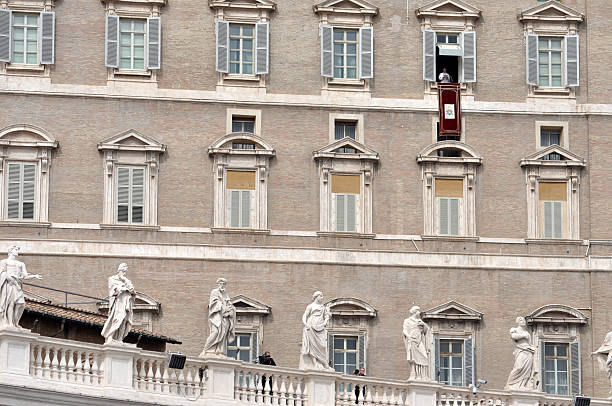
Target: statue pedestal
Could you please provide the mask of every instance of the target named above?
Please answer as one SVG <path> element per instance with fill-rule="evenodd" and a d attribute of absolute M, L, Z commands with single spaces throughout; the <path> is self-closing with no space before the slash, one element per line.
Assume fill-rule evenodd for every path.
<path fill-rule="evenodd" d="M 203 358 L 208 366 L 207 372 L 208 376 L 206 404 L 213 406 L 227 406 L 237 404 L 234 399 L 235 371 L 236 366 L 239 362 L 225 358 L 210 356 Z"/>
<path fill-rule="evenodd" d="M 407 402 L 409 405 L 430 406 L 436 406 L 437 394 L 437 390 L 439 389 L 439 385 L 435 382 L 415 380 L 408 380 L 408 387 Z"/>
<path fill-rule="evenodd" d="M 15 385 L 24 385 L 32 380 L 30 373 L 31 355 L 32 342 L 36 341 L 39 335 L 25 329 L 19 328 L 9 328 L 0 329 L 0 382 Z"/>
<path fill-rule="evenodd" d="M 529 392 L 513 391 L 510 402 L 510 406 L 539 406 L 542 395 L 542 392 Z"/>
<path fill-rule="evenodd" d="M 104 379 L 105 385 L 104 389 L 105 395 L 112 397 L 120 397 L 128 392 L 131 394 L 134 390 L 133 383 L 134 374 L 133 370 L 134 366 L 134 356 L 141 352 L 135 345 L 130 345 L 109 343 L 103 345 L 102 353 L 104 369 Z"/>
<path fill-rule="evenodd" d="M 335 372 L 331 372 L 310 370 L 306 370 L 307 375 L 305 383 L 309 398 L 308 403 L 309 406 L 335 406 L 336 389 L 335 386 L 336 380 L 340 374 Z"/>

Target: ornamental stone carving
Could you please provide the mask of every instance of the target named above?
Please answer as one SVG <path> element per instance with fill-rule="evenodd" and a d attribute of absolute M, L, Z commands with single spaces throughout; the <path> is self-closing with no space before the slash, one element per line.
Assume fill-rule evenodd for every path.
<path fill-rule="evenodd" d="M 235 336 L 234 327 L 236 323 L 236 310 L 232 303 L 226 290 L 227 280 L 224 278 L 217 278 L 218 287 L 211 291 L 209 303 L 209 335 L 206 341 L 205 346 L 199 357 L 209 356 L 220 357 L 226 357 L 228 343 L 234 340 Z"/>
<path fill-rule="evenodd" d="M 303 326 L 302 343 L 299 366 L 300 369 L 321 370 L 334 370 L 329 366 L 328 353 L 328 342 L 327 325 L 331 317 L 331 312 L 329 308 L 323 304 L 323 295 L 321 291 L 316 291 L 313 295 L 313 302 L 307 306 L 302 318 Z"/>
<path fill-rule="evenodd" d="M 428 325 L 421 319 L 421 312 L 419 306 L 413 306 L 410 310 L 410 316 L 403 321 L 403 336 L 410 370 L 409 379 L 413 380 L 428 381 L 432 379 L 429 371 L 430 367 L 430 352 L 427 347 L 426 337 L 429 329 Z"/>
<path fill-rule="evenodd" d="M 108 317 L 104 325 L 101 335 L 105 337 L 105 344 L 121 344 L 132 328 L 133 320 L 133 312 L 135 293 L 134 287 L 132 283 L 126 276 L 128 269 L 128 265 L 122 262 L 118 267 L 116 275 L 110 276 L 108 280 L 109 298 L 109 310 Z"/>
<path fill-rule="evenodd" d="M 510 329 L 510 335 L 515 347 L 513 354 L 514 356 L 514 364 L 507 381 L 505 389 L 510 390 L 528 391 L 535 390 L 535 383 L 537 374 L 534 370 L 534 364 L 535 348 L 531 343 L 531 337 L 527 327 L 526 321 L 524 317 L 517 317 L 516 322 L 517 326 Z"/>

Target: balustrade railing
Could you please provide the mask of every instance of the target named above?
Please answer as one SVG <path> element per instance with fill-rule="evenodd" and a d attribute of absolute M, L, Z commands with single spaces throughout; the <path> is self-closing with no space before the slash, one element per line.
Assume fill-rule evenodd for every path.
<path fill-rule="evenodd" d="M 253 405 L 307 406 L 308 402 L 307 388 L 304 374 L 300 371 L 290 369 L 248 364 L 243 364 L 234 369 L 234 399 L 241 403 Z"/>
<path fill-rule="evenodd" d="M 205 374 L 206 374 L 204 363 L 200 360 L 188 359 L 183 369 L 173 369 L 168 367 L 168 362 L 166 356 L 150 352 L 143 352 L 134 358 L 133 367 L 133 383 L 134 389 L 144 392 L 175 395 L 182 396 L 188 399 L 197 399 L 204 395 L 206 388 Z"/>
<path fill-rule="evenodd" d="M 405 382 L 353 376 L 344 376 L 336 380 L 336 391 L 335 406 L 354 406 L 355 404 L 367 406 L 381 405 L 398 406 L 408 406 L 408 386 Z"/>
<path fill-rule="evenodd" d="M 475 394 L 468 388 L 460 387 L 445 387 L 437 391 L 437 406 L 510 406 L 510 395 L 506 393 L 502 393 L 493 391 L 480 391 Z"/>

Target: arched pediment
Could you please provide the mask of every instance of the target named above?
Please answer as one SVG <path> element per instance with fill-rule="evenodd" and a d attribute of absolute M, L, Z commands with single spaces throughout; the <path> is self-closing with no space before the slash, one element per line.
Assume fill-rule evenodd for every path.
<path fill-rule="evenodd" d="M 57 148 L 58 142 L 45 130 L 36 126 L 25 124 L 17 124 L 15 125 L 8 126 L 0 130 L 0 145 L 11 146 L 25 146 Z"/>
<path fill-rule="evenodd" d="M 448 161 L 453 162 L 460 161 L 466 163 L 471 163 L 480 164 L 482 161 L 482 157 L 470 146 L 464 143 L 457 141 L 441 141 L 428 146 L 419 153 L 417 157 L 417 162 L 436 161 Z M 460 157 L 449 157 L 439 156 L 438 151 L 442 150 L 458 150 L 462 153 Z"/>
<path fill-rule="evenodd" d="M 544 323 L 567 324 L 587 324 L 588 318 L 579 310 L 569 306 L 561 304 L 547 304 L 533 311 L 530 315 L 525 318 L 528 323 Z"/>
<path fill-rule="evenodd" d="M 326 306 L 330 308 L 332 315 L 341 316 L 358 316 L 377 317 L 377 310 L 369 304 L 361 299 L 349 297 L 344 298 L 339 298 L 333 299 L 325 303 Z"/>
<path fill-rule="evenodd" d="M 224 136 L 215 141 L 208 149 L 208 154 L 223 153 L 234 153 L 238 152 L 245 153 L 250 153 L 275 155 L 275 150 L 269 143 L 262 138 L 252 133 L 239 132 L 235 133 L 231 133 Z M 232 148 L 232 144 L 236 142 L 249 143 L 254 145 L 254 149 L 247 149 L 241 150 Z"/>
<path fill-rule="evenodd" d="M 160 143 L 152 138 L 138 132 L 135 130 L 131 129 L 107 138 L 98 143 L 98 150 L 122 150 L 145 151 L 154 151 L 162 153 L 166 151 L 166 146 Z"/>

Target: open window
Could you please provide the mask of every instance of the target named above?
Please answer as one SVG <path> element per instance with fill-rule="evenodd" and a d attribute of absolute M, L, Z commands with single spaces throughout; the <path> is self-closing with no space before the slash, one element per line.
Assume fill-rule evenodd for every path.
<path fill-rule="evenodd" d="M 525 170 L 526 175 L 528 214 L 528 239 L 564 239 L 575 240 L 579 239 L 579 211 L 580 179 L 581 169 L 586 166 L 585 161 L 580 157 L 555 144 L 554 144 L 522 159 L 520 164 Z"/>
<path fill-rule="evenodd" d="M 477 167 L 482 163 L 482 159 L 473 148 L 461 142 L 455 141 L 441 141 L 433 144 L 425 148 L 417 157 L 417 161 L 421 166 L 423 186 L 424 220 L 424 236 L 466 237 L 471 238 L 476 237 L 475 223 L 475 185 L 477 176 Z"/>
<path fill-rule="evenodd" d="M 349 137 L 344 137 L 319 150 L 313 152 L 313 157 L 318 163 L 320 178 L 320 222 L 321 232 L 370 234 L 372 230 L 372 185 L 373 173 L 379 160 L 378 153 Z"/>
<path fill-rule="evenodd" d="M 208 153 L 214 160 L 213 168 L 215 177 L 214 192 L 215 205 L 214 210 L 214 228 L 218 231 L 231 229 L 236 231 L 241 230 L 267 230 L 267 178 L 270 159 L 275 156 L 275 151 L 268 143 L 261 138 L 249 132 L 239 132 L 229 134 L 221 138 L 208 148 Z"/>

